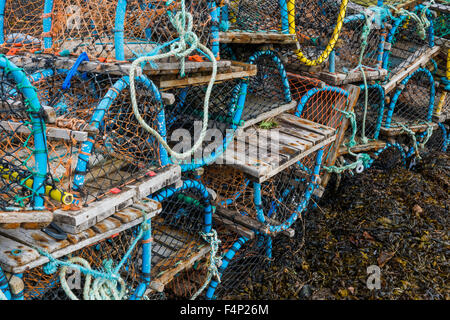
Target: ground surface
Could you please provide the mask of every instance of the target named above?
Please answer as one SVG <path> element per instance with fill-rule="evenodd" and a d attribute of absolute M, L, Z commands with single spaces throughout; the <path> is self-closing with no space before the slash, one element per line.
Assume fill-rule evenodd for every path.
<path fill-rule="evenodd" d="M 233 293 L 224 298 L 231 299 L 449 299 L 449 229 L 448 216 L 450 205 L 449 187 L 450 183 L 450 158 L 447 153 L 426 157 L 412 170 L 396 167 L 388 171 L 372 169 L 353 177 L 344 176 L 336 191 L 331 184 L 328 194 L 323 198 L 315 210 L 310 210 L 303 218 L 305 225 L 298 223 L 295 240 L 280 236 L 274 243 L 274 257 L 271 266 L 260 275 L 249 277 L 246 282 Z M 381 273 L 381 289 L 369 290 L 366 283 L 369 276 L 366 268 L 371 265 L 379 265 Z"/>

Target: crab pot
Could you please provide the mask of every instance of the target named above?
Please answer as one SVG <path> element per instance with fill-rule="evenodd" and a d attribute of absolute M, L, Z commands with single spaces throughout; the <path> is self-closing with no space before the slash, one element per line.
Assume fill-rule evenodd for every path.
<path fill-rule="evenodd" d="M 152 259 L 152 290 L 157 291 L 163 291 L 169 299 L 191 298 L 200 288 L 207 278 L 207 272 L 211 251 L 209 243 L 205 241 L 201 234 L 211 232 L 213 211 L 210 201 L 210 196 L 206 188 L 199 182 L 192 180 L 183 180 L 183 186 L 178 189 L 170 188 L 164 189 L 152 198 L 161 201 L 163 210 L 160 214 L 152 220 L 153 236 Z M 217 237 L 221 238 L 220 232 Z"/>
<path fill-rule="evenodd" d="M 288 73 L 288 76 L 291 89 L 292 98 L 299 103 L 296 111 L 296 115 L 302 118 L 333 128 L 337 129 L 337 135 L 339 135 L 339 130 L 343 130 L 342 126 L 345 116 L 338 110 L 346 110 L 346 105 L 349 95 L 348 91 L 337 87 L 329 86 L 322 81 L 297 74 Z M 323 160 L 327 165 L 331 165 L 332 151 L 339 147 L 340 141 L 335 141 L 324 148 Z M 309 159 L 305 165 L 312 166 L 312 159 Z"/>
<path fill-rule="evenodd" d="M 93 270 L 104 271 L 107 263 L 112 262 L 113 269 L 119 264 L 138 235 L 140 226 L 136 226 L 114 235 L 108 238 L 74 252 L 69 256 L 60 258 L 60 260 L 65 260 L 71 257 L 79 257 L 87 261 Z M 24 300 L 69 300 L 69 298 L 61 286 L 60 275 L 61 268 L 59 267 L 56 272 L 51 273 L 47 270 L 44 265 L 30 270 L 23 274 L 24 287 Z M 131 252 L 128 258 L 120 269 L 119 274 L 126 284 L 127 297 L 131 296 L 142 281 L 141 277 L 142 273 L 142 248 L 139 242 Z M 66 274 L 66 279 L 69 287 L 78 299 L 83 299 L 83 292 L 86 279 L 86 274 L 77 268 L 69 268 Z"/>
<path fill-rule="evenodd" d="M 24 49 L 33 51 L 34 50 L 39 50 L 42 48 L 41 43 L 43 28 L 42 16 L 44 12 L 45 0 L 0 0 L 0 16 L 2 17 L 0 21 L 0 46 L 3 52 L 8 52 L 13 55 L 15 51 Z"/>
<path fill-rule="evenodd" d="M 261 183 L 252 181 L 241 171 L 226 165 L 214 165 L 207 168 L 202 178 L 203 183 L 217 193 L 217 203 L 219 207 L 225 209 L 228 214 L 243 215 L 254 221 L 262 222 L 264 226 L 261 230 L 256 222 L 252 227 L 265 234 L 272 235 L 287 231 L 296 220 L 299 214 L 304 211 L 317 184 L 317 179 L 324 151 L 320 150 L 311 156 L 313 160 L 309 167 L 300 161 L 285 169 L 269 179 Z"/>
<path fill-rule="evenodd" d="M 10 211 L 19 211 L 27 214 L 27 210 L 44 210 L 44 199 L 46 191 L 47 162 L 46 135 L 44 119 L 44 113 L 42 109 L 35 89 L 27 78 L 24 72 L 19 69 L 4 57 L 0 57 L 0 84 L 2 88 L 0 98 L 0 180 L 0 211 L 6 214 Z M 48 223 L 51 221 L 50 215 Z"/>
<path fill-rule="evenodd" d="M 214 83 L 209 100 L 207 129 L 205 137 L 201 146 L 195 151 L 191 157 L 180 160 L 173 159 L 174 162 L 179 162 L 183 171 L 189 171 L 214 162 L 219 155 L 222 154 L 232 140 L 234 132 L 240 124 L 245 98 L 247 87 L 243 80 L 231 80 L 227 81 Z M 207 89 L 207 85 L 197 85 L 180 88 L 172 89 L 169 92 L 175 96 L 175 101 L 172 105 L 165 108 L 165 119 L 167 135 L 167 141 L 171 148 L 178 152 L 186 152 L 196 144 L 201 135 L 204 117 L 204 102 Z"/>
<path fill-rule="evenodd" d="M 421 154 L 430 154 L 438 152 L 446 152 L 449 141 L 449 128 L 447 124 L 442 123 L 438 123 L 438 126 L 434 129 L 432 134 L 427 141 L 425 141 L 426 135 L 425 133 L 418 134 L 417 141 L 418 145 L 419 143 L 423 144 L 423 148 L 418 149 Z M 412 149 L 411 151 L 407 154 L 412 154 Z M 418 146 L 415 147 L 418 148 Z"/>
<path fill-rule="evenodd" d="M 252 240 L 242 236 L 234 239 L 234 241 L 228 241 L 224 247 L 224 255 L 222 259 L 222 263 L 219 269 L 221 279 L 220 283 L 214 280 L 209 285 L 204 296 L 207 300 L 216 299 L 232 299 L 241 298 L 245 299 L 245 286 L 251 283 L 260 282 L 263 276 L 262 271 L 270 265 L 270 258 L 267 252 L 272 250 L 272 239 L 266 235 L 257 234 Z"/>
<path fill-rule="evenodd" d="M 367 25 L 365 15 L 359 12 L 354 14 L 349 15 L 345 18 L 338 43 L 329 59 L 328 66 L 329 73 L 336 73 L 340 77 L 333 80 L 335 84 L 350 82 L 355 82 L 364 80 L 359 65 L 361 64 L 365 73 L 367 80 L 375 80 L 380 78 L 383 73 L 381 69 L 386 33 L 385 23 L 384 18 L 380 18 L 381 22 L 374 18 L 371 22 L 372 25 L 366 39 L 363 40 L 363 33 L 366 32 Z"/>
<path fill-rule="evenodd" d="M 46 69 L 29 75 L 37 89 L 40 101 L 54 110 L 57 118 L 49 125 L 48 154 L 48 184 L 56 190 L 74 195 L 74 203 L 78 208 L 111 194 L 113 188 L 121 188 L 144 177 L 149 170 L 153 170 L 162 166 L 159 142 L 138 123 L 133 113 L 130 101 L 128 76 L 102 74 L 87 72 L 77 73 L 68 81 L 68 70 L 60 69 Z M 164 125 L 160 93 L 151 81 L 144 76 L 136 78 L 136 87 L 139 110 L 145 121 L 158 131 L 164 129 Z M 49 198 L 48 207 L 60 207 L 69 203 Z"/>
<path fill-rule="evenodd" d="M 403 131 L 400 124 L 404 125 L 415 131 L 424 131 L 427 127 L 426 123 L 431 122 L 435 100 L 435 85 L 433 77 L 428 69 L 423 68 L 419 68 L 400 82 L 396 89 L 390 96 L 390 103 L 387 109 L 387 113 L 382 130 L 387 131 Z"/>
<path fill-rule="evenodd" d="M 53 53 L 66 52 L 76 55 L 86 52 L 89 57 L 121 61 L 129 60 L 148 53 L 162 50 L 159 46 L 163 43 L 175 40 L 178 36 L 168 17 L 168 11 L 175 12 L 181 9 L 181 0 L 176 0 L 167 7 L 164 1 L 145 0 L 141 1 L 135 0 L 129 1 L 123 0 L 87 1 L 77 0 L 64 1 L 60 0 L 18 1 L 24 4 L 16 8 L 16 1 L 6 0 L 4 27 L 5 40 L 14 36 L 17 43 L 23 44 L 33 42 L 33 48 Z M 207 1 L 200 1 L 194 0 L 186 2 L 186 10 L 193 15 L 193 31 L 199 36 L 200 42 L 210 46 L 211 26 L 210 12 L 212 4 Z"/>
<path fill-rule="evenodd" d="M 288 71 L 296 72 L 304 69 L 303 66 L 318 66 L 327 60 L 338 40 L 347 8 L 348 0 L 338 1 L 327 1 L 305 0 L 303 1 L 295 1 L 294 22 L 289 25 L 296 34 L 299 46 L 297 52 L 290 50 L 282 50 L 283 54 L 287 60 L 286 67 Z"/>
<path fill-rule="evenodd" d="M 408 68 L 415 63 L 425 64 L 438 50 L 434 42 L 434 30 L 432 20 L 430 25 L 427 29 L 421 30 L 415 20 L 411 19 L 404 15 L 395 18 L 392 22 L 392 27 L 389 32 L 386 41 L 383 59 L 383 68 L 388 70 L 388 76 L 386 80 L 394 79 L 397 74 L 402 78 L 408 75 Z M 419 7 L 413 10 L 416 14 L 420 14 Z M 427 16 L 430 21 L 431 13 L 427 9 Z"/>

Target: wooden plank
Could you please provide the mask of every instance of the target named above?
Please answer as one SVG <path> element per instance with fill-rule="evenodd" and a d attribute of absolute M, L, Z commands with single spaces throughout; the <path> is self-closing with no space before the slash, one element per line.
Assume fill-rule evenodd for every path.
<path fill-rule="evenodd" d="M 79 142 L 87 141 L 88 136 L 88 132 L 75 131 L 67 129 L 51 127 L 46 126 L 46 133 L 48 138 L 56 139 L 60 139 L 70 141 L 73 139 Z M 0 121 L 0 126 L 3 130 L 7 131 L 11 131 L 26 134 L 30 134 L 31 130 L 26 126 L 19 122 L 5 121 Z"/>
<path fill-rule="evenodd" d="M 378 150 L 382 148 L 386 145 L 386 141 L 374 140 L 376 141 L 371 141 L 365 144 L 360 144 L 350 148 L 350 151 L 354 153 L 365 153 Z M 349 150 L 347 146 L 340 146 L 338 154 L 338 156 L 344 155 L 349 153 Z"/>
<path fill-rule="evenodd" d="M 247 238 L 248 239 L 254 239 L 255 235 L 255 232 L 235 222 L 230 220 L 223 216 L 217 215 L 213 215 L 213 221 L 218 225 L 224 225 L 227 229 L 235 232 L 239 235 Z"/>
<path fill-rule="evenodd" d="M 147 175 L 137 183 L 128 185 L 122 188 L 120 194 L 110 195 L 104 198 L 78 210 L 72 210 L 68 211 L 60 209 L 54 211 L 54 221 L 65 231 L 71 233 L 78 233 L 91 227 L 102 220 L 107 218 L 130 204 L 134 201 L 145 199 L 149 195 L 156 192 L 165 187 L 178 182 L 181 178 L 181 168 L 176 165 L 169 165 L 153 171 L 149 171 Z"/>
<path fill-rule="evenodd" d="M 46 223 L 48 224 L 52 222 L 53 218 L 53 212 L 46 210 L 38 211 L 26 210 L 21 211 L 4 211 L 0 212 L 0 224 L 8 224 L 31 223 Z"/>
<path fill-rule="evenodd" d="M 294 34 L 286 34 L 275 32 L 248 32 L 232 31 L 227 32 L 219 32 L 219 43 L 229 43 L 252 44 L 266 44 L 270 43 L 279 44 L 295 44 L 297 41 L 297 36 Z"/>
<path fill-rule="evenodd" d="M 394 76 L 385 84 L 381 86 L 385 89 L 385 94 L 387 94 L 393 90 L 403 79 L 421 67 L 424 67 L 432 57 L 436 55 L 440 51 L 440 46 L 436 45 L 431 48 L 427 48 L 423 54 L 421 54 L 417 57 L 411 56 L 412 61 L 408 61 L 403 64 L 407 64 L 407 66 L 398 70 L 393 70 Z"/>
<path fill-rule="evenodd" d="M 267 226 L 261 222 L 254 219 L 248 216 L 245 216 L 238 212 L 224 208 L 217 205 L 216 214 L 225 218 L 235 223 L 242 225 L 243 227 L 258 231 L 262 233 L 267 233 Z M 289 228 L 280 232 L 282 234 L 289 237 L 294 237 L 295 233 L 294 229 Z M 265 217 L 268 222 L 273 225 L 278 225 L 281 223 L 275 220 Z"/>
<path fill-rule="evenodd" d="M 282 105 L 277 104 L 267 112 L 260 113 L 255 117 L 250 119 L 246 119 L 244 114 L 242 117 L 245 121 L 243 125 L 238 129 L 241 130 L 256 124 L 260 122 L 274 117 L 278 115 L 287 111 L 291 110 L 296 107 L 297 103 L 294 99 L 290 102 L 285 104 L 280 104 Z M 258 105 L 263 103 L 267 104 L 267 102 L 262 99 L 258 99 L 251 96 L 247 96 L 244 110 L 251 108 L 251 105 Z M 258 100 L 262 100 L 259 103 Z"/>
<path fill-rule="evenodd" d="M 15 269 L 23 265 L 25 265 L 39 258 L 40 254 L 34 249 L 26 245 L 24 245 L 8 238 L 0 235 L 0 265 L 4 271 L 15 273 Z M 22 270 L 24 271 L 30 268 Z"/>
<path fill-rule="evenodd" d="M 164 78 L 162 77 L 153 79 L 155 83 L 160 89 L 182 87 L 193 85 L 207 84 L 210 80 L 212 74 L 205 75 L 201 75 L 191 74 L 188 76 L 180 79 Z M 240 64 L 234 61 L 233 60 L 232 65 L 239 68 L 237 70 L 225 73 L 218 73 L 216 77 L 216 82 L 221 81 L 250 77 L 256 75 L 257 69 L 256 65 L 248 64 Z"/>
<path fill-rule="evenodd" d="M 389 128 L 382 126 L 380 129 L 380 133 L 385 136 L 395 136 L 407 134 L 402 127 L 398 126 L 392 126 Z M 435 129 L 438 125 L 437 123 L 433 122 L 428 122 L 427 124 L 421 123 L 408 123 L 407 126 L 411 131 L 416 132 L 422 132 L 427 130 L 428 126 L 429 125 L 430 125 Z M 397 121 L 400 122 L 402 121 Z"/>
<path fill-rule="evenodd" d="M 0 110 L 3 111 L 8 111 L 18 109 L 24 109 L 28 108 L 24 105 L 22 100 L 16 100 L 8 99 L 6 100 L 1 100 L 0 103 Z M 47 106 L 41 106 L 43 111 L 44 117 L 46 123 L 55 123 L 56 119 L 56 112 L 53 107 Z"/>
<path fill-rule="evenodd" d="M 34 67 L 37 69 L 41 69 L 48 68 L 48 62 L 52 60 L 53 66 L 57 69 L 69 69 L 75 64 L 77 57 L 62 57 L 44 54 L 40 54 L 34 55 L 26 54 L 24 55 L 17 55 L 9 57 L 10 61 L 20 67 Z M 129 74 L 131 67 L 131 63 L 127 62 L 115 62 L 85 61 L 80 64 L 77 70 L 81 72 L 89 72 L 124 76 Z M 156 62 L 157 68 L 153 69 L 148 63 L 143 69 L 139 68 L 136 71 L 136 76 L 140 76 L 144 73 L 148 75 L 178 74 L 180 70 L 180 62 Z M 212 62 L 205 62 L 185 61 L 185 67 L 186 73 L 191 73 L 195 72 L 212 70 Z M 229 69 L 233 62 L 226 60 L 222 60 L 217 62 L 218 70 Z"/>
<path fill-rule="evenodd" d="M 0 229 L 0 234 L 11 239 L 29 246 L 43 249 L 50 253 L 64 248 L 70 245 L 70 242 L 67 240 L 58 241 L 53 238 L 40 230 L 27 230 L 20 228 L 10 230 Z"/>
<path fill-rule="evenodd" d="M 324 136 L 327 137 L 334 134 L 335 130 L 329 127 L 304 119 L 300 118 L 288 113 L 285 113 L 277 117 L 280 121 L 286 122 L 294 125 L 300 128 L 305 129 Z"/>

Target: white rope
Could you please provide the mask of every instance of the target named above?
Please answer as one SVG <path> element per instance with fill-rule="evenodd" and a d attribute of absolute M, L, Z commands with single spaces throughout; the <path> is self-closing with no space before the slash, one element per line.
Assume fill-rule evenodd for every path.
<path fill-rule="evenodd" d="M 213 53 L 205 46 L 198 42 L 198 37 L 192 32 L 193 20 L 192 15 L 185 10 L 185 0 L 181 0 L 181 4 L 182 10 L 176 13 L 173 17 L 169 15 L 170 20 L 177 31 L 179 35 L 179 40 L 170 45 L 170 51 L 166 53 L 150 56 L 144 56 L 137 59 L 132 63 L 129 74 L 130 82 L 130 93 L 132 106 L 135 117 L 141 126 L 148 132 L 154 136 L 163 147 L 167 150 L 169 154 L 178 159 L 183 159 L 188 157 L 194 153 L 202 144 L 208 127 L 209 116 L 208 112 L 209 108 L 209 101 L 213 85 L 216 79 L 217 71 L 217 62 Z M 178 153 L 171 149 L 162 136 L 155 130 L 147 124 L 140 114 L 136 98 L 135 77 L 136 71 L 140 66 L 141 63 L 162 59 L 172 56 L 180 59 L 181 69 L 181 73 L 184 77 L 184 58 L 198 48 L 209 55 L 213 65 L 211 77 L 207 88 L 204 101 L 203 122 L 202 130 L 198 139 L 190 150 L 183 153 Z"/>

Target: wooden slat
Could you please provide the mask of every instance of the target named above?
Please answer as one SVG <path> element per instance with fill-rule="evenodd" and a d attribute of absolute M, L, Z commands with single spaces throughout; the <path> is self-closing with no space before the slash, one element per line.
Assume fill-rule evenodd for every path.
<path fill-rule="evenodd" d="M 0 263 L 2 263 L 2 258 L 5 262 L 5 270 L 9 270 L 14 273 L 22 273 L 27 270 L 40 266 L 48 262 L 48 259 L 38 254 L 33 254 L 30 258 L 19 260 L 19 262 L 14 263 L 6 253 L 12 249 L 21 247 L 28 248 L 28 246 L 35 245 L 52 253 L 53 258 L 59 258 L 110 237 L 115 234 L 119 233 L 142 223 L 143 217 L 127 209 L 120 212 L 123 216 L 129 214 L 133 217 L 139 216 L 139 217 L 126 223 L 122 223 L 117 219 L 113 218 L 109 218 L 108 222 L 103 221 L 91 229 L 82 232 L 82 234 L 75 235 L 67 240 L 58 241 L 39 231 L 32 232 L 21 229 L 13 230 L 0 230 L 0 234 L 7 235 L 7 239 L 3 240 L 4 237 L 0 235 L 0 248 L 5 248 L 0 254 Z M 161 211 L 161 204 L 155 201 L 151 200 L 149 202 L 140 204 L 148 208 L 147 218 L 152 218 Z"/>
<path fill-rule="evenodd" d="M 29 223 L 48 224 L 52 222 L 53 218 L 53 213 L 47 210 L 37 211 L 29 211 L 23 210 L 25 211 L 0 211 L 0 224 L 8 224 Z"/>
<path fill-rule="evenodd" d="M 132 202 L 143 199 L 165 187 L 178 182 L 181 178 L 181 170 L 179 166 L 174 165 L 170 165 L 157 169 L 154 176 L 147 176 L 138 183 L 128 185 L 122 188 L 120 194 L 110 195 L 104 198 L 78 210 L 67 211 L 60 209 L 54 211 L 54 221 L 65 231 L 69 233 L 78 233 L 91 227 L 97 223 L 111 216 L 116 212 L 131 204 Z"/>
<path fill-rule="evenodd" d="M 350 148 L 350 151 L 354 153 L 365 153 L 378 150 L 382 148 L 386 145 L 386 141 L 374 140 L 376 141 L 371 141 L 365 144 L 360 144 Z M 340 146 L 338 156 L 344 155 L 349 153 L 348 147 L 344 146 Z"/>
<path fill-rule="evenodd" d="M 283 104 L 275 104 L 268 108 L 264 107 L 270 110 L 269 111 L 258 113 L 255 118 L 251 115 L 245 115 L 246 110 L 254 111 L 253 106 L 257 106 L 261 105 L 262 106 L 267 105 L 267 101 L 264 99 L 256 97 L 253 95 L 247 95 L 245 104 L 244 113 L 242 117 L 245 121 L 243 125 L 238 129 L 240 130 L 256 124 L 260 122 L 274 117 L 280 114 L 290 110 L 296 107 L 297 103 L 294 99 L 291 102 Z M 248 119 L 248 116 L 253 117 Z"/>
<path fill-rule="evenodd" d="M 329 127 L 304 119 L 300 118 L 288 113 L 285 113 L 281 115 L 276 118 L 282 121 L 287 122 L 303 129 L 328 137 L 333 134 L 334 134 L 335 130 Z"/>
<path fill-rule="evenodd" d="M 285 34 L 273 32 L 246 32 L 231 31 L 227 32 L 219 32 L 219 43 L 229 43 L 252 44 L 266 44 L 270 43 L 277 44 L 294 44 L 297 42 L 297 38 L 295 34 Z"/>
<path fill-rule="evenodd" d="M 403 129 L 402 127 L 393 125 L 389 128 L 387 128 L 383 126 L 380 128 L 380 132 L 382 135 L 389 136 L 395 136 L 407 134 Z M 420 123 L 415 124 L 413 123 L 407 123 L 407 126 L 411 131 L 416 132 L 422 132 L 427 130 L 429 124 L 430 125 L 434 128 L 432 129 L 437 128 L 438 124 L 433 122 L 429 122 L 428 124 Z M 400 122 L 402 121 L 398 121 L 396 122 Z"/>
<path fill-rule="evenodd" d="M 52 127 L 46 126 L 46 134 L 48 138 L 56 139 L 60 139 L 68 141 L 72 141 L 73 138 L 76 141 L 81 142 L 86 141 L 88 137 L 88 132 L 78 131 L 62 128 Z M 31 132 L 29 128 L 22 123 L 10 121 L 0 121 L 0 126 L 3 130 L 7 131 L 11 131 L 26 134 L 30 134 Z"/>
<path fill-rule="evenodd" d="M 359 82 L 363 81 L 363 77 L 362 73 L 359 69 L 349 73 L 344 73 L 338 72 L 332 73 L 324 71 L 320 72 L 319 78 L 331 85 L 341 85 L 350 83 Z M 388 74 L 387 70 L 381 68 L 377 70 L 365 70 L 366 81 L 373 80 L 378 80 L 383 79 Z"/>

